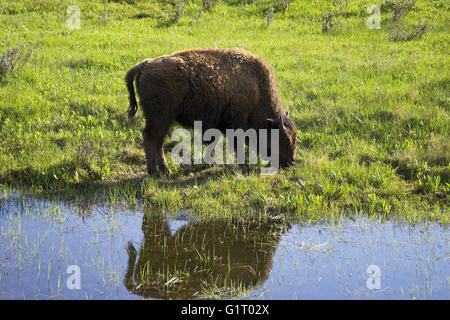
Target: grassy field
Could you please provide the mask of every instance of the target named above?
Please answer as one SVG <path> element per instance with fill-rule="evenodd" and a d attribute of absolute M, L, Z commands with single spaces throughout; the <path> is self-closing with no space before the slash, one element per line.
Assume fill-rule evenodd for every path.
<path fill-rule="evenodd" d="M 419 0 L 409 13 L 395 21 L 392 7 L 384 5 L 385 1 L 324 1 L 294 0 L 286 6 L 284 1 L 267 0 L 259 1 L 222 0 L 205 10 L 199 0 L 171 3 L 164 1 L 78 1 L 38 0 L 25 2 L 0 0 L 0 55 L 13 47 L 33 48 L 30 58 L 22 69 L 4 73 L 0 81 L 0 183 L 5 191 L 19 189 L 26 193 L 62 195 L 134 202 L 138 199 L 171 211 L 183 208 L 203 214 L 207 217 L 253 215 L 286 215 L 314 221 L 359 213 L 411 221 L 436 220 L 445 224 L 449 223 L 450 159 L 449 97 L 450 92 L 449 57 L 449 2 Z M 141 111 L 135 120 L 127 120 L 128 95 L 123 78 L 130 66 L 148 57 L 154 57 L 193 47 L 240 47 L 261 55 L 272 65 L 276 74 L 282 102 L 299 130 L 297 161 L 294 166 L 268 177 L 259 176 L 257 169 L 232 166 L 178 166 L 168 159 L 173 174 L 159 179 L 147 177 L 142 142 L 143 117 Z M 381 29 L 369 29 L 366 24 L 368 7 L 374 4 L 381 6 Z M 402 40 L 396 26 L 406 34 L 427 20 L 432 28 L 421 37 Z M 67 8 L 73 5 L 79 6 L 80 29 L 70 29 L 77 12 Z M 323 17 L 332 13 L 334 18 L 326 24 Z M 167 149 L 174 145 L 167 139 Z"/>

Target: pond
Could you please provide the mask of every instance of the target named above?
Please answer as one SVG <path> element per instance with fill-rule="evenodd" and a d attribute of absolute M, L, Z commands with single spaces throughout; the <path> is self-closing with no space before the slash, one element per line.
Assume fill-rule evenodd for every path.
<path fill-rule="evenodd" d="M 0 202 L 0 299 L 202 299 L 206 298 L 281 299 L 450 299 L 450 257 L 448 228 L 431 222 L 413 226 L 386 221 L 372 220 L 365 216 L 328 223 L 310 225 L 274 218 L 269 221 L 204 221 L 194 214 L 183 212 L 168 214 L 152 208 L 113 206 L 18 196 L 3 196 Z"/>

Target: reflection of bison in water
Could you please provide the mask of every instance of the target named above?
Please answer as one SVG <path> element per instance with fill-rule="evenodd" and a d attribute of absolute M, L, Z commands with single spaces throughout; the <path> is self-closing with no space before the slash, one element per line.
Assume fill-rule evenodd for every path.
<path fill-rule="evenodd" d="M 247 223 L 215 222 L 199 222 L 179 228 L 172 237 L 164 217 L 153 217 L 145 214 L 142 226 L 144 237 L 139 254 L 130 242 L 128 249 L 128 266 L 124 281 L 125 286 L 130 292 L 148 298 L 161 298 L 188 299 L 203 294 L 217 294 L 217 289 L 223 290 L 219 293 L 233 296 L 259 285 L 267 279 L 272 263 L 275 248 L 287 226 L 286 224 L 273 223 L 269 224 L 260 222 Z"/>
<path fill-rule="evenodd" d="M 290 165 L 295 160 L 296 140 L 296 131 L 293 123 L 282 110 L 279 99 L 274 74 L 270 65 L 261 58 L 241 49 L 194 49 L 152 59 L 147 59 L 131 68 L 125 78 L 129 92 L 130 104 L 128 116 L 134 116 L 138 108 L 132 81 L 136 80 L 136 87 L 146 121 L 146 125 L 143 134 L 148 173 L 157 173 L 164 171 L 169 172 L 163 149 L 163 140 L 172 123 L 176 122 L 185 127 L 193 127 L 194 121 L 202 121 L 202 130 L 215 128 L 223 132 L 227 129 L 279 129 L 279 160 L 282 167 Z"/>

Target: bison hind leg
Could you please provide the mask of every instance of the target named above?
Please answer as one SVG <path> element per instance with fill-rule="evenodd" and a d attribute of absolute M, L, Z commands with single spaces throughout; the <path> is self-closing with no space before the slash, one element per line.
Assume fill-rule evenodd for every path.
<path fill-rule="evenodd" d="M 147 171 L 149 175 L 159 176 L 164 173 L 169 175 L 170 170 L 166 161 L 163 148 L 163 142 L 170 123 L 166 123 L 162 120 L 160 121 L 152 119 L 153 123 L 158 123 L 158 127 L 155 126 L 151 127 L 148 121 L 144 130 L 143 131 L 144 149 L 146 157 L 147 165 Z"/>

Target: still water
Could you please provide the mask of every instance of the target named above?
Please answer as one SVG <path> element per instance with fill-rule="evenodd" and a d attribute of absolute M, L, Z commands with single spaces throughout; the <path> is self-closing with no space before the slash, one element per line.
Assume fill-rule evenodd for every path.
<path fill-rule="evenodd" d="M 347 219 L 331 224 L 308 225 L 274 219 L 268 222 L 255 222 L 205 221 L 185 212 L 170 214 L 138 206 L 134 209 L 98 204 L 81 204 L 20 196 L 0 198 L 0 299 L 206 299 L 210 298 L 279 299 L 450 299 L 450 232 L 446 227 L 433 223 L 416 225 L 398 224 L 389 221 L 381 222 L 359 217 L 354 220 Z"/>

